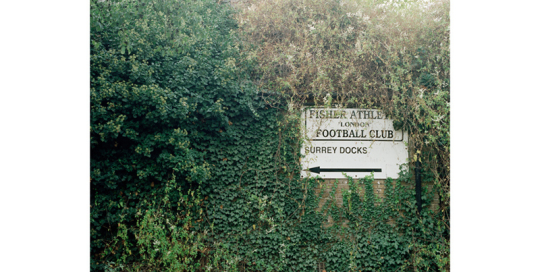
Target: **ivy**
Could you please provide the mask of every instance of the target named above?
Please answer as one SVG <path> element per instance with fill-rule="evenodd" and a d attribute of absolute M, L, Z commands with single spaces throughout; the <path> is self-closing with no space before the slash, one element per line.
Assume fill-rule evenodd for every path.
<path fill-rule="evenodd" d="M 404 40 L 405 50 L 401 52 L 396 43 L 388 45 L 391 30 L 373 27 L 384 22 L 377 7 L 358 2 L 308 0 L 300 7 L 289 1 L 251 3 L 236 8 L 210 0 L 164 1 L 160 0 L 92 1 L 91 8 L 91 270 L 97 271 L 313 271 L 323 262 L 327 271 L 410 271 L 449 270 L 448 170 L 449 144 L 448 132 L 449 92 L 445 46 L 432 48 L 434 40 L 445 42 L 444 17 L 440 23 L 413 21 L 426 27 L 428 37 L 415 36 Z M 329 199 L 320 207 L 326 188 L 321 178 L 300 178 L 302 136 L 299 106 L 311 101 L 316 104 L 381 108 L 396 120 L 396 125 L 408 130 L 411 136 L 410 150 L 419 150 L 409 157 L 423 161 L 422 180 L 434 188 L 423 187 L 422 212 L 418 214 L 412 174 L 404 170 L 398 179 L 374 180 L 372 176 L 356 179 L 346 177 L 349 188 L 340 192 L 337 181 L 329 185 Z M 379 197 L 374 190 L 374 182 L 384 182 L 384 197 Z M 443 207 L 437 210 L 428 209 L 437 196 Z M 337 193 L 342 195 L 343 205 L 338 205 Z M 359 5 L 365 5 L 361 16 L 357 14 Z"/>

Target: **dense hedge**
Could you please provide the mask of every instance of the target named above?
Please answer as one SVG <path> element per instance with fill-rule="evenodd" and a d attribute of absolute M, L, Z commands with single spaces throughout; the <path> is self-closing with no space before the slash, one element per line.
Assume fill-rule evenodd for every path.
<path fill-rule="evenodd" d="M 240 62 L 240 53 L 236 37 L 230 33 L 236 24 L 228 6 L 219 6 L 213 1 L 146 1 L 92 1 L 91 14 L 91 209 L 92 266 L 96 267 L 103 262 L 116 260 L 117 247 L 113 247 L 113 239 L 123 222 L 130 229 L 129 238 L 134 238 L 135 216 L 159 205 L 166 194 L 172 204 L 167 214 L 186 211 L 179 202 L 190 188 L 195 189 L 215 179 L 215 167 L 240 171 L 239 166 L 230 166 L 239 157 L 229 156 L 229 162 L 223 161 L 225 152 L 221 147 L 230 147 L 231 143 L 242 144 L 243 150 L 251 147 L 239 141 L 248 127 L 251 133 L 250 123 L 260 117 L 257 112 L 264 106 L 256 96 L 254 87 L 244 79 L 244 67 L 249 66 Z M 132 254 L 125 261 L 136 261 L 137 254 Z M 138 252 L 133 244 L 130 252 Z M 220 157 L 219 161 L 207 160 Z M 272 110 L 265 113 L 272 116 Z"/>
<path fill-rule="evenodd" d="M 269 60 L 260 50 L 258 39 L 247 39 L 245 34 L 257 32 L 257 24 L 251 23 L 255 31 L 246 30 L 241 18 L 255 8 L 235 12 L 231 6 L 210 0 L 138 0 L 93 2 L 91 6 L 91 265 L 93 271 L 138 271 L 145 269 L 156 271 L 235 271 L 242 267 L 249 271 L 313 271 L 319 262 L 325 262 L 327 271 L 348 271 L 442 270 L 448 267 L 448 219 L 444 212 L 424 209 L 420 217 L 415 211 L 416 202 L 410 176 L 406 171 L 398 181 L 388 180 L 385 199 L 379 199 L 373 194 L 372 177 L 350 181 L 351 190 L 344 192 L 344 207 L 337 206 L 334 198 L 318 210 L 321 195 L 314 192 L 321 180 L 299 178 L 301 136 L 298 107 L 305 99 L 283 87 L 285 81 L 261 72 Z M 330 1 L 331 13 L 348 19 L 346 5 Z M 434 182 L 440 179 L 438 172 L 424 171 L 423 181 Z M 429 206 L 435 192 L 423 189 L 423 207 Z M 270 9 L 276 2 L 266 2 L 266 17 L 275 16 L 281 9 Z M 398 113 L 412 102 L 399 99 L 393 102 Z M 329 229 L 323 226 L 330 216 L 337 223 Z M 423 107 L 444 103 L 443 99 L 426 102 Z M 312 98 L 326 95 L 311 90 Z M 274 29 L 259 28 L 262 35 Z M 298 14 L 299 9 L 291 9 L 290 16 Z"/>

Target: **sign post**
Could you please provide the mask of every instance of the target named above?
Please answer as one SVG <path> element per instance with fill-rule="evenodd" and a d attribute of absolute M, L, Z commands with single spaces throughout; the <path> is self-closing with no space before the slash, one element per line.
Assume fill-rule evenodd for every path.
<path fill-rule="evenodd" d="M 375 109 L 305 108 L 303 112 L 303 123 L 307 140 L 302 149 L 302 177 L 319 176 L 323 178 L 344 178 L 343 173 L 354 178 L 362 178 L 373 172 L 376 179 L 397 178 L 400 170 L 400 165 L 407 163 L 408 155 L 407 147 L 408 135 L 406 131 L 396 131 L 393 127 L 393 121 L 386 118 L 383 112 Z"/>

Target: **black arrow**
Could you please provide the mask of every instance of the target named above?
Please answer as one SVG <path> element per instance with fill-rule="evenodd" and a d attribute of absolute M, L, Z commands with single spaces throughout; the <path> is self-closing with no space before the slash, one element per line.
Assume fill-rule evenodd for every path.
<path fill-rule="evenodd" d="M 313 167 L 305 170 L 303 171 L 308 171 L 313 172 L 318 174 L 321 172 L 382 172 L 382 169 L 378 168 L 320 168 L 318 165 L 317 167 Z"/>

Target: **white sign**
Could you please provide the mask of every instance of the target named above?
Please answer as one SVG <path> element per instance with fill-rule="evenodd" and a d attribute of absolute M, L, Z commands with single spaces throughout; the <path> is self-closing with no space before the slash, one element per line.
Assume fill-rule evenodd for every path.
<path fill-rule="evenodd" d="M 308 140 L 302 148 L 302 167 L 301 176 L 306 177 L 310 176 L 314 177 L 318 175 L 323 178 L 344 178 L 343 173 L 354 178 L 362 178 L 373 172 L 376 179 L 397 178 L 400 170 L 400 165 L 407 163 L 408 155 L 407 146 L 408 136 L 406 132 L 394 130 L 392 120 L 386 118 L 382 111 L 370 109 L 305 108 L 303 114 L 303 123 Z"/>

